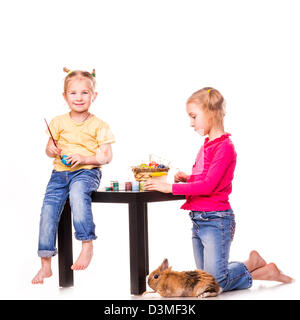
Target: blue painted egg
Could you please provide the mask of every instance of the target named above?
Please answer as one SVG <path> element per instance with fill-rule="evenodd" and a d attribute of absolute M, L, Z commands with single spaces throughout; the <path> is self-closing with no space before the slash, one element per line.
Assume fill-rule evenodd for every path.
<path fill-rule="evenodd" d="M 71 160 L 67 160 L 65 159 L 69 156 L 67 155 L 63 155 L 61 159 L 62 163 L 67 166 L 70 166 L 71 164 Z"/>

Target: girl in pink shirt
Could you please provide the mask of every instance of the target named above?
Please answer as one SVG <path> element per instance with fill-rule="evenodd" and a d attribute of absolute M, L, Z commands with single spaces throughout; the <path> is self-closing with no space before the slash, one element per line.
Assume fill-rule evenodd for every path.
<path fill-rule="evenodd" d="M 235 221 L 234 214 L 229 202 L 229 196 L 232 190 L 232 183 L 236 161 L 236 154 L 234 146 L 230 138 L 230 134 L 224 131 L 225 101 L 220 92 L 214 88 L 206 87 L 194 93 L 187 101 L 186 109 L 191 121 L 191 125 L 198 134 L 206 137 L 204 144 L 200 149 L 190 175 L 180 171 L 175 176 L 175 184 L 170 184 L 162 181 L 150 180 L 145 183 L 145 190 L 156 190 L 161 192 L 186 195 L 186 201 L 181 208 L 190 211 L 189 214 L 193 224 L 192 237 L 194 255 L 197 268 L 202 269 L 212 274 L 219 283 L 223 291 L 250 288 L 254 279 L 279 281 L 287 283 L 292 281 L 292 278 L 282 274 L 274 263 L 267 264 L 263 258 L 254 250 L 250 252 L 248 260 L 244 262 L 228 262 L 230 247 L 235 232 Z"/>

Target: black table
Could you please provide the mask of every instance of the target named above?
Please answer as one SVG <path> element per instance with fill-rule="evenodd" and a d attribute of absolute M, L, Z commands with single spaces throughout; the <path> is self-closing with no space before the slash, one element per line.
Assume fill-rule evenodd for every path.
<path fill-rule="evenodd" d="M 146 289 L 146 277 L 149 273 L 148 238 L 148 229 L 147 202 L 155 202 L 185 199 L 185 196 L 162 193 L 157 191 L 146 191 L 142 192 L 124 191 L 111 192 L 97 191 L 92 194 L 92 202 L 113 203 L 128 203 L 129 209 L 129 231 L 130 253 L 130 272 L 131 294 L 142 294 Z M 68 200 L 65 205 L 60 221 L 58 231 L 58 252 L 59 274 L 59 286 L 64 287 L 68 287 L 73 286 L 74 281 L 73 276 L 73 270 L 70 268 L 73 263 L 72 235 L 71 209 Z"/>

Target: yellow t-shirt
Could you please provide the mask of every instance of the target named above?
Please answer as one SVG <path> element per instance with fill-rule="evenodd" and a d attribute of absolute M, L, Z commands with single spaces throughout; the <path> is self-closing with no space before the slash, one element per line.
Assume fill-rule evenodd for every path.
<path fill-rule="evenodd" d="M 82 123 L 78 123 L 71 119 L 70 114 L 68 113 L 57 116 L 51 120 L 49 126 L 54 139 L 58 141 L 57 146 L 62 149 L 61 155 L 79 154 L 85 156 L 95 156 L 98 148 L 103 144 L 115 143 L 115 139 L 108 124 L 100 119 L 93 115 L 88 119 Z M 91 169 L 95 167 L 101 168 L 101 166 L 89 165 L 81 165 L 77 166 L 72 169 L 68 166 L 64 165 L 59 157 L 54 159 L 54 170 L 59 171 L 73 171 L 83 169 Z M 47 128 L 46 133 L 51 137 Z"/>

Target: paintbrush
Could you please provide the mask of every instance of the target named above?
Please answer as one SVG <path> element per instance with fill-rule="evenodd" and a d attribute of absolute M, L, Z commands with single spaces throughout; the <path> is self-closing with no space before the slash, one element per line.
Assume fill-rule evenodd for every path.
<path fill-rule="evenodd" d="M 45 118 L 44 119 L 45 121 L 49 132 L 51 136 L 53 142 L 56 147 L 57 149 L 58 147 L 54 139 L 48 124 Z M 61 160 L 62 158 L 62 156 L 58 156 L 60 157 Z"/>

